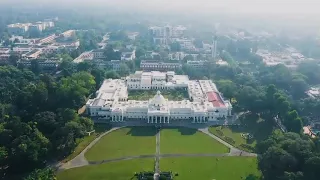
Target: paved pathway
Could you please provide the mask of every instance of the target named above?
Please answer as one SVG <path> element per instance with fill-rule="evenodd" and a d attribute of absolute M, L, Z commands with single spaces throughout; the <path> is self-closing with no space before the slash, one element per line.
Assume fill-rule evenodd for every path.
<path fill-rule="evenodd" d="M 104 136 L 122 127 L 116 127 L 118 128 L 113 128 L 110 130 L 102 134 L 88 145 L 80 154 L 73 159 L 68 162 L 64 164 L 59 164 L 58 169 L 59 170 L 64 170 L 78 167 L 96 164 L 100 164 L 119 161 L 135 159 L 142 158 L 155 158 L 155 172 L 159 172 L 160 171 L 159 166 L 159 162 L 160 158 L 171 157 L 214 157 L 235 156 L 256 157 L 257 155 L 258 154 L 250 153 L 246 152 L 238 149 L 229 144 L 218 137 L 214 135 L 209 132 L 208 128 L 204 128 L 198 129 L 200 131 L 204 133 L 213 138 L 219 142 L 230 148 L 230 152 L 228 153 L 216 154 L 200 154 L 202 153 L 194 154 L 160 154 L 160 131 L 157 132 L 156 137 L 156 153 L 151 155 L 146 155 L 130 156 L 118 158 L 104 160 L 98 161 L 87 161 L 84 155 L 86 151 L 87 151 L 94 145 Z"/>
<path fill-rule="evenodd" d="M 156 148 L 155 163 L 155 171 L 156 173 L 160 173 L 159 163 L 160 159 L 160 129 L 157 129 L 156 140 Z"/>
<path fill-rule="evenodd" d="M 208 128 L 203 128 L 201 129 L 197 129 L 200 131 L 215 139 L 216 140 L 229 148 L 230 148 L 230 154 L 234 155 L 243 156 L 250 156 L 254 157 L 258 155 L 254 153 L 252 153 L 246 152 L 239 149 L 233 146 L 216 136 L 210 132 Z"/>
<path fill-rule="evenodd" d="M 120 127 L 115 127 L 117 128 L 113 128 L 106 132 L 102 134 L 90 143 L 81 153 L 71 160 L 66 163 L 62 164 L 59 164 L 57 168 L 60 170 L 70 169 L 72 168 L 84 166 L 89 165 L 89 163 L 86 159 L 84 155 L 85 153 L 86 152 L 93 146 L 104 136 L 116 130 L 122 128 Z"/>

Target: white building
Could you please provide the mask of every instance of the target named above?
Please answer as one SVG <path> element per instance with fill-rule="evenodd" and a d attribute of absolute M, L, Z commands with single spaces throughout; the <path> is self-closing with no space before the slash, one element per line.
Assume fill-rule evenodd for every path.
<path fill-rule="evenodd" d="M 183 121 L 191 123 L 205 123 L 219 120 L 220 118 L 224 118 L 231 115 L 231 111 L 232 107 L 229 101 L 224 101 L 217 89 L 214 83 L 209 80 L 189 81 L 187 76 L 177 76 L 172 72 L 163 73 L 157 72 L 146 73 L 144 72 L 137 72 L 134 76 L 128 76 L 126 80 L 112 79 L 105 80 L 101 87 L 96 94 L 96 98 L 89 100 L 86 104 L 87 113 L 93 117 L 98 117 L 102 120 L 109 120 L 112 122 L 139 121 L 156 124 L 167 123 L 175 121 Z M 170 101 L 162 96 L 159 90 L 152 99 L 145 101 L 128 100 L 128 94 L 127 90 L 136 86 L 138 87 L 133 89 L 142 89 L 146 90 L 151 89 L 167 89 L 169 84 L 176 81 L 181 81 L 180 84 L 189 89 L 188 90 L 190 100 L 174 101 Z M 170 88 L 181 88 L 172 84 L 171 84 Z"/>
<path fill-rule="evenodd" d="M 173 89 L 182 88 L 187 89 L 189 80 L 188 76 L 182 75 L 175 75 L 174 71 L 163 72 L 155 71 L 147 72 L 137 71 L 133 74 L 129 75 L 126 79 L 127 83 L 127 88 L 131 90 L 137 90 L 164 89 Z"/>
<path fill-rule="evenodd" d="M 151 71 L 150 70 L 167 71 L 178 69 L 182 67 L 181 63 L 167 62 L 162 62 L 150 60 L 144 60 L 140 62 L 140 68 L 143 70 Z"/>

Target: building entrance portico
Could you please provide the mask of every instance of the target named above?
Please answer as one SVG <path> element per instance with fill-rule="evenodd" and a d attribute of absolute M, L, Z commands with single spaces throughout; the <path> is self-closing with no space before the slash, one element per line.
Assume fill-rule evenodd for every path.
<path fill-rule="evenodd" d="M 169 124 L 170 122 L 169 117 L 167 116 L 149 116 L 148 119 L 148 123 L 155 124 Z"/>

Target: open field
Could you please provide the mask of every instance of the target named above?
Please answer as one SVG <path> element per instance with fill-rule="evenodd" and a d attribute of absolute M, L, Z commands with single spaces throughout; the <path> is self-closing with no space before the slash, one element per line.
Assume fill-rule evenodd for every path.
<path fill-rule="evenodd" d="M 111 133 L 103 137 L 90 149 L 85 153 L 85 156 L 88 161 L 95 161 L 121 157 L 128 156 L 140 155 L 155 154 L 155 139 L 156 129 L 148 127 L 135 127 L 131 128 L 122 128 Z"/>
<path fill-rule="evenodd" d="M 257 168 L 257 159 L 249 157 L 185 157 L 181 158 L 161 158 L 160 163 L 160 169 L 163 171 L 171 171 L 179 175 L 174 177 L 174 180 L 236 180 L 245 180 L 249 176 L 256 176 L 260 177 L 260 173 Z"/>
<path fill-rule="evenodd" d="M 115 162 L 98 165 L 85 166 L 83 167 L 71 169 L 57 173 L 57 180 L 135 180 L 134 173 L 144 171 L 154 171 L 154 159 L 150 159 L 139 159 L 124 161 Z"/>
<path fill-rule="evenodd" d="M 240 120 L 242 125 L 226 126 L 218 126 L 210 127 L 209 130 L 211 133 L 219 137 L 227 142 L 232 145 L 240 149 L 250 152 L 254 152 L 255 150 L 255 146 L 257 142 L 264 140 L 271 134 L 273 130 L 277 130 L 273 127 L 273 124 L 257 116 L 253 115 L 246 115 L 240 118 Z M 252 139 L 248 139 L 248 140 L 242 137 L 241 138 L 241 134 L 247 134 L 245 133 L 249 133 L 254 136 L 253 137 Z"/>
<path fill-rule="evenodd" d="M 171 129 L 162 129 L 160 135 L 160 150 L 161 154 L 176 154 L 205 153 L 228 153 L 229 149 L 225 146 L 214 139 L 194 129 L 184 128 L 173 129 L 175 128 Z"/>
<path fill-rule="evenodd" d="M 83 137 L 85 138 L 77 139 L 77 146 L 74 150 L 74 152 L 62 160 L 63 163 L 67 162 L 75 157 L 83 151 L 92 141 L 102 133 L 112 128 L 111 127 L 111 126 L 107 124 L 95 124 L 94 126 L 95 132 L 88 136 Z"/>
<path fill-rule="evenodd" d="M 128 98 L 130 100 L 148 100 L 152 98 L 156 95 L 157 90 L 131 90 L 133 91 L 129 91 Z M 189 98 L 188 93 L 186 90 L 160 90 L 162 95 L 169 100 L 178 101 L 182 100 L 187 99 Z"/>

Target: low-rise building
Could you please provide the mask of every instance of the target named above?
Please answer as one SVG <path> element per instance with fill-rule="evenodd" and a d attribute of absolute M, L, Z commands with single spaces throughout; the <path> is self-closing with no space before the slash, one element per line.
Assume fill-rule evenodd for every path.
<path fill-rule="evenodd" d="M 96 49 L 92 51 L 93 57 L 95 59 L 104 59 L 105 58 L 104 51 L 103 49 Z"/>
<path fill-rule="evenodd" d="M 31 59 L 33 60 L 27 59 L 22 59 L 18 61 L 18 64 L 20 64 L 25 67 L 28 68 L 30 68 L 32 64 L 32 61 L 37 62 L 40 68 L 44 70 L 56 70 L 61 61 L 62 60 L 56 59 Z"/>
<path fill-rule="evenodd" d="M 188 87 L 188 83 L 189 81 L 188 76 L 182 75 L 177 75 L 172 71 L 164 72 L 154 71 L 148 72 L 136 71 L 135 74 L 132 74 L 126 78 L 127 84 L 128 89 L 142 90 L 159 89 L 176 89 L 178 88 L 185 89 Z"/>
<path fill-rule="evenodd" d="M 169 62 L 162 62 L 150 60 L 142 60 L 140 64 L 140 69 L 147 71 L 153 70 L 158 71 L 167 71 L 179 69 L 183 66 L 179 63 Z"/>
<path fill-rule="evenodd" d="M 201 69 L 205 67 L 205 63 L 208 61 L 193 60 L 195 61 L 187 61 L 187 65 L 193 68 Z"/>

